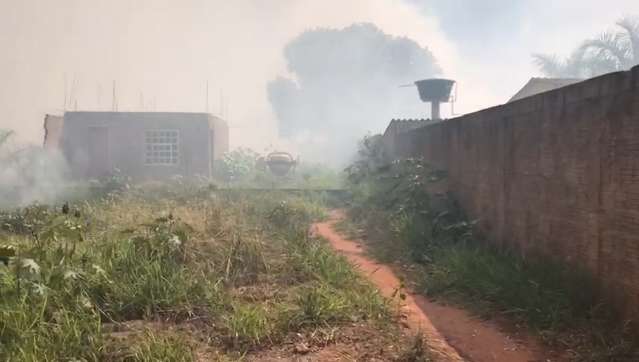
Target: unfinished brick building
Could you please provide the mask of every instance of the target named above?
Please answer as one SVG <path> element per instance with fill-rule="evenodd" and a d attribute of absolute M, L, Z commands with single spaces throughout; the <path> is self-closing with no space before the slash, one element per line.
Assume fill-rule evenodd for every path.
<path fill-rule="evenodd" d="M 228 149 L 228 127 L 222 119 L 206 113 L 125 112 L 66 112 L 63 118 L 52 116 L 45 117 L 45 147 L 55 147 L 60 148 L 68 162 L 73 176 L 79 179 L 92 179 L 107 175 L 117 169 L 124 174 L 138 180 L 160 179 L 178 175 L 189 177 L 197 175 L 207 177 L 211 175 L 215 160 L 220 158 Z"/>

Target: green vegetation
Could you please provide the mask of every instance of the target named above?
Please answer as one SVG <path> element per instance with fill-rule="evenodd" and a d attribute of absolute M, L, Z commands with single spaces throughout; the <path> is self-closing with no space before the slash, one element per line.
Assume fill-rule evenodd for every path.
<path fill-rule="evenodd" d="M 215 171 L 215 177 L 224 187 L 241 188 L 266 188 L 280 189 L 284 188 L 307 189 L 339 189 L 343 187 L 343 181 L 341 173 L 331 167 L 317 163 L 300 162 L 286 177 L 277 177 L 268 170 L 259 153 L 251 149 L 245 148 L 238 148 L 225 154 L 221 160 L 216 161 Z"/>
<path fill-rule="evenodd" d="M 158 335 L 148 330 L 144 332 L 144 337 L 136 344 L 131 348 L 133 353 L 124 360 L 134 362 L 148 362 L 165 361 L 190 362 L 195 360 L 193 353 L 188 343 L 185 339 L 175 335 L 169 336 Z"/>
<path fill-rule="evenodd" d="M 356 274 L 345 259 L 333 253 L 322 241 L 308 236 L 309 223 L 324 217 L 324 204 L 319 196 L 297 196 L 276 192 L 247 194 L 239 190 L 219 190 L 212 186 L 177 180 L 166 184 L 127 187 L 123 179 L 115 177 L 95 186 L 96 197 L 55 207 L 38 205 L 0 212 L 0 360 L 41 361 L 81 360 L 150 361 L 187 361 L 199 359 L 212 360 L 224 358 L 234 359 L 273 348 L 296 336 L 330 334 L 332 343 L 339 338 L 339 329 L 355 323 L 366 325 L 375 332 L 378 326 L 391 324 L 393 317 L 384 299 Z M 385 339 L 392 335 L 392 327 L 387 326 L 378 332 Z"/>
<path fill-rule="evenodd" d="M 380 147 L 377 142 L 362 142 L 361 158 L 348 169 L 355 199 L 350 210 L 351 220 L 340 225 L 344 232 L 355 233 L 366 230 L 365 238 L 374 256 L 386 262 L 396 262 L 404 267 L 405 275 L 415 286 L 416 290 L 435 298 L 441 298 L 464 306 L 486 317 L 506 317 L 518 325 L 525 325 L 539 333 L 543 340 L 561 350 L 568 350 L 577 361 L 633 360 L 639 357 L 637 346 L 628 328 L 598 299 L 596 283 L 587 272 L 529 253 L 524 257 L 515 250 L 500 250 L 478 239 L 473 232 L 474 221 L 469 221 L 460 210 L 452 196 L 441 192 L 446 175 L 417 159 L 406 159 L 387 164 L 381 158 L 370 157 L 381 153 L 366 148 Z"/>

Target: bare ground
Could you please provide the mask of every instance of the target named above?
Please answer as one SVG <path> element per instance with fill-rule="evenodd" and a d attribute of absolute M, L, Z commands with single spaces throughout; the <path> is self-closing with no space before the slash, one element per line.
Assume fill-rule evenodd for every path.
<path fill-rule="evenodd" d="M 303 362 L 320 361 L 364 361 L 375 362 L 396 361 L 400 360 L 405 347 L 403 342 L 398 341 L 395 336 L 388 335 L 381 331 L 371 328 L 370 324 L 354 324 L 347 326 L 342 326 L 331 330 L 315 331 L 311 333 L 290 335 L 285 343 L 267 350 L 263 350 L 247 356 L 247 361 L 256 362 L 287 361 Z"/>

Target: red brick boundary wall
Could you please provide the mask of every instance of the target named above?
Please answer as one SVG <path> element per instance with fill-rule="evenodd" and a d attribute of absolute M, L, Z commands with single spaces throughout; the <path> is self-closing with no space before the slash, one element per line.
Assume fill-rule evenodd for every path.
<path fill-rule="evenodd" d="M 448 171 L 448 188 L 457 198 L 470 216 L 479 220 L 478 227 L 482 235 L 498 245 L 515 248 L 525 254 L 534 251 L 588 268 L 598 277 L 607 296 L 631 318 L 639 321 L 639 66 L 630 71 L 613 73 L 510 103 L 405 132 L 387 132 L 385 143 L 393 145 L 394 157 L 421 156 L 434 166 Z"/>

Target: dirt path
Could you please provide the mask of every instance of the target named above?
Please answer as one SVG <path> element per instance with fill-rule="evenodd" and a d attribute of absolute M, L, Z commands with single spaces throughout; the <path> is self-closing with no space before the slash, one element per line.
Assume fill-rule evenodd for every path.
<path fill-rule="evenodd" d="M 542 348 L 532 339 L 521 342 L 500 331 L 495 324 L 472 317 L 464 310 L 431 302 L 425 297 L 406 291 L 406 297 L 401 306 L 402 316 L 405 316 L 406 325 L 413 333 L 422 332 L 429 346 L 440 361 L 507 362 L 550 361 L 544 355 Z M 335 250 L 341 253 L 377 286 L 385 297 L 392 297 L 400 284 L 400 280 L 389 266 L 378 263 L 367 257 L 360 242 L 345 239 L 334 230 L 333 225 L 343 217 L 342 211 L 333 211 L 328 221 L 313 225 L 313 232 L 327 239 Z"/>

